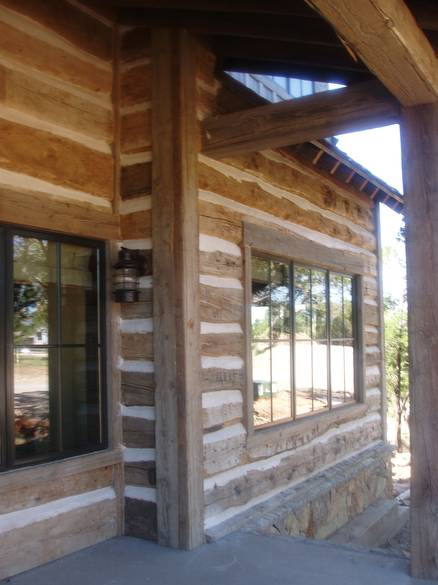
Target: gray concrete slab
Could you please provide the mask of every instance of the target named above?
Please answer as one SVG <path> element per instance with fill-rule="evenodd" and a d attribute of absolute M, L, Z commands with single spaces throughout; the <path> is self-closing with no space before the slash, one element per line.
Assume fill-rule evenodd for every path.
<path fill-rule="evenodd" d="M 148 584 L 167 585 L 353 585 L 424 585 L 433 583 L 409 578 L 407 561 L 399 557 L 382 553 L 357 550 L 320 541 L 301 540 L 282 537 L 240 533 L 190 552 L 168 549 L 143 540 L 126 537 L 115 538 L 7 580 L 9 585 L 144 585 Z"/>

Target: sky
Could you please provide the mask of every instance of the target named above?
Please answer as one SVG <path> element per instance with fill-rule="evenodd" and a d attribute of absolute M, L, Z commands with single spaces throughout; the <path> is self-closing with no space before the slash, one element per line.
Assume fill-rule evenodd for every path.
<path fill-rule="evenodd" d="M 338 140 L 337 146 L 371 172 L 391 186 L 396 188 L 399 192 L 403 193 L 401 161 L 400 133 L 398 124 L 392 126 L 337 136 Z M 380 205 L 382 248 L 392 247 L 395 252 L 384 262 L 383 275 L 384 295 L 390 295 L 399 300 L 403 298 L 404 284 L 404 247 L 396 238 L 402 224 L 402 216 L 385 205 Z"/>

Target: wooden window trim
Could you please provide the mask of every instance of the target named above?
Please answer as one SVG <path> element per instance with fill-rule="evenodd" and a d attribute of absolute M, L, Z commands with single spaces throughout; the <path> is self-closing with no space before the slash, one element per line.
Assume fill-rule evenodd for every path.
<path fill-rule="evenodd" d="M 363 414 L 365 398 L 365 360 L 363 306 L 363 276 L 366 264 L 364 258 L 347 250 L 332 249 L 302 237 L 252 223 L 244 222 L 244 292 L 245 314 L 245 352 L 246 384 L 244 396 L 244 418 L 248 436 L 249 447 L 255 446 L 259 441 L 255 437 L 279 434 L 279 430 L 291 428 L 292 432 L 298 427 L 317 426 L 321 418 L 329 416 L 336 412 L 351 411 Z M 309 415 L 298 419 L 275 422 L 255 428 L 253 422 L 252 373 L 251 328 L 252 279 L 251 268 L 251 258 L 254 252 L 271 256 L 290 262 L 296 262 L 319 268 L 345 273 L 354 277 L 356 290 L 355 317 L 356 329 L 355 333 L 357 357 L 356 356 L 355 401 L 324 412 Z"/>

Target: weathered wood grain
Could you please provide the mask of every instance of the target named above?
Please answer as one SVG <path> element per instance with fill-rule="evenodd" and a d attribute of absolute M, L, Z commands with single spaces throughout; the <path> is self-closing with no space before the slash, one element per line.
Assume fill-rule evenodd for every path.
<path fill-rule="evenodd" d="M 45 180 L 58 185 L 72 188 L 108 199 L 112 199 L 113 193 L 113 161 L 111 155 L 107 155 L 88 148 L 74 141 L 59 137 L 47 132 L 19 124 L 0 118 L 0 133 L 2 137 L 0 144 L 0 167 L 9 170 Z"/>
<path fill-rule="evenodd" d="M 56 198 L 52 196 L 24 190 L 19 191 L 0 185 L 0 221 L 42 229 L 51 229 L 55 226 L 58 231 L 69 234 L 87 237 L 96 237 L 111 240 L 120 239 L 120 228 L 118 218 L 110 210 L 106 211 L 89 204 L 76 202 L 65 198 Z"/>
<path fill-rule="evenodd" d="M 136 372 L 128 372 L 122 371 L 121 376 L 121 385 L 122 401 L 125 405 L 130 406 L 138 405 L 141 406 L 153 406 L 155 402 L 155 379 L 154 374 L 150 373 Z"/>
<path fill-rule="evenodd" d="M 231 369 L 210 368 L 201 370 L 201 381 L 202 391 L 230 390 L 239 390 L 243 392 L 245 387 L 245 377 L 243 369 Z"/>
<path fill-rule="evenodd" d="M 233 322 L 242 323 L 244 316 L 243 290 L 223 289 L 200 284 L 200 312 L 201 320 L 207 322 L 228 323 Z"/>
<path fill-rule="evenodd" d="M 121 338 L 121 352 L 123 359 L 132 360 L 140 360 L 138 359 L 150 360 L 154 360 L 153 339 L 153 333 L 122 333 Z"/>
<path fill-rule="evenodd" d="M 152 73 L 150 65 L 142 64 L 121 72 L 121 107 L 131 106 L 151 101 L 151 93 Z"/>
<path fill-rule="evenodd" d="M 234 177 L 230 176 L 204 164 L 199 165 L 199 184 L 201 189 L 213 192 L 237 202 L 272 215 L 283 220 L 298 224 L 363 248 L 370 251 L 375 250 L 375 240 L 372 234 L 356 231 L 350 226 L 342 222 L 342 218 L 336 219 L 328 218 L 322 211 L 307 209 L 299 205 L 283 195 L 279 196 L 272 194 L 255 180 L 240 180 Z"/>
<path fill-rule="evenodd" d="M 221 206 L 200 200 L 199 202 L 200 222 L 200 232 L 209 235 L 215 236 L 237 244 L 241 244 L 243 237 L 243 233 L 241 219 L 241 215 L 226 209 Z"/>
<path fill-rule="evenodd" d="M 38 0 L 20 0 L 18 7 L 16 0 L 2 0 L 2 6 L 15 10 L 38 23 L 64 38 L 78 48 L 106 61 L 111 61 L 113 54 L 113 44 L 112 29 L 100 21 L 65 0 L 46 0 L 42 3 Z"/>
<path fill-rule="evenodd" d="M 324 92 L 304 97 L 256 107 L 229 114 L 224 114 L 207 119 L 202 123 L 203 139 L 203 152 L 211 157 L 222 158 L 244 152 L 251 152 L 291 145 L 344 133 L 362 130 L 397 123 L 399 116 L 399 108 L 397 103 L 378 82 L 367 82 L 336 90 Z"/>
<path fill-rule="evenodd" d="M 89 100 L 58 88 L 33 77 L 7 67 L 0 65 L 0 103 L 36 117 L 40 120 L 44 120 L 93 138 L 103 140 L 110 144 L 113 140 L 113 131 L 112 112 L 107 108 L 100 106 Z"/>
<path fill-rule="evenodd" d="M 150 194 L 152 187 L 152 162 L 145 162 L 127 166 L 123 166 L 121 170 L 121 196 L 123 200 L 134 198 L 140 195 Z"/>
<path fill-rule="evenodd" d="M 434 102 L 438 99 L 438 74 L 437 61 L 434 51 L 404 0 L 366 0 L 359 2 L 352 0 L 342 0 L 334 2 L 330 0 L 309 0 L 311 4 L 332 24 L 339 34 L 404 106 Z"/>
<path fill-rule="evenodd" d="M 153 193 L 154 307 L 154 355 L 156 366 L 157 402 L 156 406 L 157 422 L 158 541 L 164 544 L 185 548 L 192 548 L 202 544 L 204 536 L 203 518 L 204 512 L 202 473 L 202 433 L 201 394 L 199 380 L 199 240 L 197 160 L 199 147 L 197 137 L 194 41 L 184 30 L 153 29 L 153 98 L 152 102 L 153 160 Z"/>
<path fill-rule="evenodd" d="M 124 476 L 126 485 L 133 485 L 147 487 L 156 487 L 156 476 L 155 461 L 148 461 L 146 462 L 133 462 L 125 463 L 124 470 Z"/>
<path fill-rule="evenodd" d="M 121 232 L 122 238 L 127 239 L 135 239 L 150 238 L 152 235 L 152 213 L 150 209 L 120 216 Z"/>
<path fill-rule="evenodd" d="M 242 258 L 219 251 L 209 252 L 200 251 L 200 273 L 240 279 L 242 278 L 243 268 Z"/>
<path fill-rule="evenodd" d="M 243 357 L 245 352 L 244 337 L 243 333 L 228 333 L 226 334 L 203 334 L 201 337 L 201 353 L 205 356 L 221 356 L 226 355 Z"/>
<path fill-rule="evenodd" d="M 60 48 L 55 49 L 52 45 L 20 31 L 0 21 L 0 55 L 8 59 L 12 59 L 20 64 L 74 85 L 86 90 L 109 97 L 112 87 L 112 79 L 111 72 L 100 68 Z"/>
<path fill-rule="evenodd" d="M 437 359 L 438 345 L 438 322 L 436 316 L 438 300 L 438 232 L 437 228 L 438 208 L 438 104 L 406 109 L 403 116 L 402 135 L 403 171 L 407 208 L 407 289 L 409 310 L 408 319 L 410 350 L 410 390 L 411 412 L 410 417 L 412 464 L 411 499 L 411 572 L 417 578 L 438 579 L 438 560 L 437 553 L 438 531 L 438 461 L 435 450 L 438 443 L 438 363 Z"/>
<path fill-rule="evenodd" d="M 152 143 L 151 132 L 151 110 L 149 109 L 143 111 L 126 114 L 121 117 L 121 152 L 125 154 L 142 152 L 146 150 L 149 150 Z"/>
<path fill-rule="evenodd" d="M 155 421 L 139 418 L 124 416 L 122 424 L 123 430 L 123 443 L 125 447 L 140 448 L 155 448 Z"/>

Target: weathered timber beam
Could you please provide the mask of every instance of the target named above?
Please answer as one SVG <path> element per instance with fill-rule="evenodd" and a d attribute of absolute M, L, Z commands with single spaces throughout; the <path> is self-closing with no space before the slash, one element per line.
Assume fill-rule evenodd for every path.
<path fill-rule="evenodd" d="M 242 111 L 206 119 L 202 125 L 203 137 L 203 152 L 210 156 L 221 158 L 244 152 L 254 151 L 291 145 L 353 131 L 362 130 L 397 123 L 399 114 L 399 105 L 379 83 L 372 81 L 345 88 L 312 95 L 307 97 L 252 108 Z"/>
<path fill-rule="evenodd" d="M 308 0 L 308 2 L 330 22 L 338 33 L 372 71 L 403 105 L 408 106 L 426 103 L 432 103 L 438 100 L 438 62 L 434 51 L 425 35 L 418 25 L 413 15 L 403 0 L 326 0 Z"/>
<path fill-rule="evenodd" d="M 438 103 L 404 109 L 401 126 L 402 142 L 403 177 L 406 196 L 406 219 L 407 293 L 409 309 L 408 321 L 410 352 L 409 364 L 410 368 L 410 429 L 412 462 L 411 491 L 411 570 L 414 577 L 438 581 L 438 459 L 436 449 L 438 442 L 438 321 L 436 317 L 438 309 L 438 232 L 436 228 L 438 220 Z"/>

